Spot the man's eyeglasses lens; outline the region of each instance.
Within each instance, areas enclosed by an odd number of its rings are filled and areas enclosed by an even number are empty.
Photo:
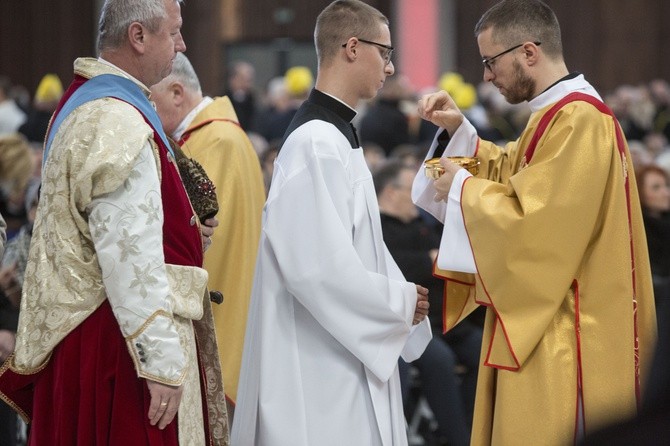
[[[373,45],[375,45],[384,49],[385,50],[382,55],[382,56],[384,60],[387,65],[390,63],[391,59],[394,49],[394,47],[376,42],[363,39],[359,38],[356,38],[361,42]],[[342,45],[343,48],[346,47],[346,43]]]
[[[490,71],[492,71],[492,67],[491,63],[496,59],[504,55],[521,47],[525,44],[525,42],[520,44],[519,44],[501,52],[496,55],[489,58],[483,58],[482,61],[484,67]],[[542,42],[536,41],[532,42],[536,45],[540,45],[541,43]]]

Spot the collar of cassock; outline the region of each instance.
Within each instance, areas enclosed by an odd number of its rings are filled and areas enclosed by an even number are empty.
[[[322,92],[316,89],[312,89],[308,101],[314,104],[322,107],[332,112],[349,125],[351,131],[351,135],[348,138],[353,148],[360,148],[361,146],[356,129],[351,122],[356,115],[356,111],[338,99],[332,96]],[[345,135],[348,133],[344,130],[340,129]],[[353,139],[349,138],[353,135]]]
[[[348,106],[346,104],[332,96],[322,92],[316,89],[312,89],[308,100],[314,103],[330,110],[347,122],[351,122],[356,115],[356,111]]]

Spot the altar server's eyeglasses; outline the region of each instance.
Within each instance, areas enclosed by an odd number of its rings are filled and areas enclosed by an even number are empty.
[[[390,63],[393,51],[394,51],[394,47],[372,41],[366,40],[361,38],[357,38],[358,41],[369,44],[377,46],[386,50],[381,54],[387,66]],[[342,45],[343,49],[347,45],[346,43]]]
[[[482,61],[484,67],[490,71],[492,71],[492,63],[498,58],[502,56],[523,46],[525,42],[505,50],[498,54],[489,58],[483,58]],[[536,45],[540,45],[542,43],[538,41],[532,42]]]

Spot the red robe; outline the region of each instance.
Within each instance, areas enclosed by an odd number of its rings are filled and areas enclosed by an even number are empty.
[[[148,413],[151,398],[145,380],[138,377],[120,328],[109,303],[107,300],[57,346],[45,367],[34,375],[20,375],[8,369],[9,360],[0,368],[0,396],[30,422],[29,445],[117,444],[132,445],[178,445],[177,426],[176,419],[163,430],[149,424]],[[161,170],[161,188],[164,212],[163,239],[165,262],[169,264],[202,267],[203,255],[199,226],[190,224],[193,211],[175,164],[168,157],[167,149],[155,132],[154,139],[159,147]],[[65,102],[87,79],[77,75],[60,102],[57,113]],[[206,444],[210,444],[209,430],[205,428]],[[206,425],[208,411],[202,407]]]

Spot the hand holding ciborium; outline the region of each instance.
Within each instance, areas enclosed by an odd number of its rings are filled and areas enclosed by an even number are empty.
[[[450,156],[446,158],[452,162],[469,171],[473,176],[478,174],[480,161],[477,157],[454,156]],[[440,163],[440,158],[432,158],[424,162],[425,168],[425,175],[429,178],[435,180],[439,178],[445,171],[443,166]]]

